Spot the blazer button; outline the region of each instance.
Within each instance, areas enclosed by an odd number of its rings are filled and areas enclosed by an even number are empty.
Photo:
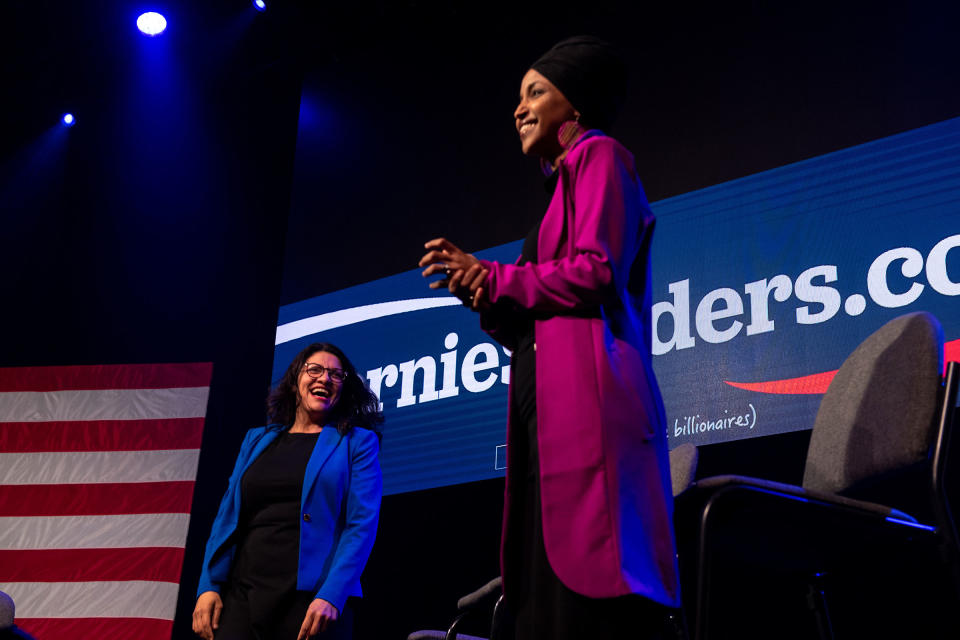
[[[303,520],[306,522],[311,522],[311,517],[309,513],[304,513],[303,516]]]
[[[533,350],[535,351],[537,350],[537,346],[535,342],[533,345]]]

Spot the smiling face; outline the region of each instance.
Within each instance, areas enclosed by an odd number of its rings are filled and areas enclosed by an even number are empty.
[[[298,383],[298,395],[299,401],[296,412],[314,424],[323,425],[339,399],[342,390],[343,382],[335,380],[329,373],[329,369],[335,369],[343,371],[343,365],[337,356],[331,353],[323,351],[318,351],[309,356],[299,374]],[[321,366],[326,370],[317,377],[312,377],[307,369],[317,365]],[[298,423],[302,417],[298,416]]]
[[[563,149],[558,140],[558,134],[560,127],[564,122],[576,119],[579,115],[567,99],[546,77],[531,68],[521,81],[520,102],[514,113],[516,127],[520,136],[523,153],[527,155],[536,155],[551,163],[562,153]]]

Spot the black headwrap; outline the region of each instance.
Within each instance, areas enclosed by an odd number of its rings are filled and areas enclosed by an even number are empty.
[[[625,98],[627,79],[626,66],[617,49],[607,42],[591,36],[575,36],[559,42],[532,64],[531,68],[540,73],[559,89],[581,115],[580,121],[585,127],[609,130]]]

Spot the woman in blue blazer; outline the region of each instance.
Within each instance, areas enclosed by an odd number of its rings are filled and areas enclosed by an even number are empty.
[[[379,425],[383,420],[378,401],[341,350],[330,344],[316,343],[299,352],[268,399],[268,412],[273,424],[248,431],[207,542],[192,629],[205,640],[294,640],[351,638],[352,612],[347,598],[361,595],[359,579],[375,540],[382,489],[379,461]]]

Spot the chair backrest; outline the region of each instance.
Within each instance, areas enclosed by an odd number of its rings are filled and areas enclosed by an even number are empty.
[[[812,433],[806,461],[803,486],[808,489],[832,492],[840,492],[859,482],[886,472],[921,462],[926,458],[933,436],[942,368],[943,336],[941,326],[935,317],[924,311],[898,317],[888,322],[862,342],[845,361],[833,379],[820,405]]]
[[[12,598],[7,594],[1,591],[0,592],[0,630],[4,630],[13,626],[15,617],[15,607]]]
[[[669,451],[669,462],[671,477],[672,493],[675,498],[692,485],[694,480],[698,459],[698,448],[693,444],[688,442],[680,445]]]

